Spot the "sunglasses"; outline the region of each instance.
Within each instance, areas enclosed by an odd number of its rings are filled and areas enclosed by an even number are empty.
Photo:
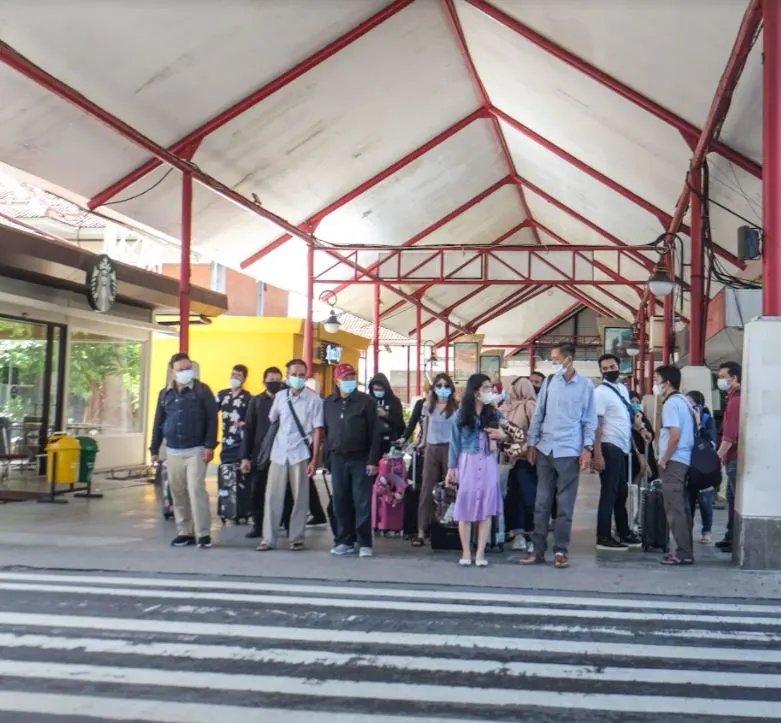
[[[448,389],[451,387],[447,384],[438,384],[437,383],[436,388],[443,389]]]

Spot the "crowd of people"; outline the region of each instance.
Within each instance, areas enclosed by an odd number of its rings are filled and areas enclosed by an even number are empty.
[[[252,528],[246,537],[260,539],[256,549],[265,552],[278,548],[281,528],[287,527],[287,546],[294,551],[304,550],[307,526],[327,523],[314,478],[319,469],[328,469],[332,492],[329,508],[334,530],[333,556],[373,557],[372,493],[380,462],[392,447],[414,441],[414,454],[423,460],[412,545],[425,546],[434,517],[434,491],[443,484],[456,492],[452,518],[457,522],[461,547],[460,565],[483,567],[493,519],[503,514],[510,538],[524,565],[543,565],[550,545],[555,568],[568,568],[574,511],[582,472],[589,470],[600,474],[600,492],[595,534],[598,550],[623,551],[643,545],[627,510],[630,481],[660,479],[665,515],[677,547],[661,559],[666,566],[689,565],[694,562],[694,515],[699,507],[701,522],[700,544],[712,544],[715,488],[694,489],[687,483],[695,445],[702,439],[715,449],[727,475],[728,527],[717,548],[731,553],[739,427],[741,369],[739,363],[723,363],[718,372],[718,388],[728,396],[720,438],[702,392],[681,393],[681,370],[666,364],[655,369],[653,392],[662,406],[658,437],[643,409],[642,396],[622,382],[619,358],[607,353],[598,360],[602,380],[598,385],[575,369],[573,345],[562,342],[551,349],[552,374],[516,378],[506,389],[483,374],[471,375],[460,398],[449,374],[437,374],[405,426],[402,405],[384,374],[378,374],[360,392],[355,368],[345,363],[334,367],[335,392],[325,399],[307,385],[309,371],[304,360],[292,359],[283,371],[273,366],[263,373],[264,392],[253,397],[246,389],[247,367],[236,365],[227,388],[215,396],[206,384],[195,378],[192,360],[184,353],[171,358],[171,382],[159,395],[150,451],[155,463],[164,441],[177,531],[173,546],[211,547],[211,511],[204,481],[217,444],[218,418],[222,421],[221,464],[235,464],[252,482]]]

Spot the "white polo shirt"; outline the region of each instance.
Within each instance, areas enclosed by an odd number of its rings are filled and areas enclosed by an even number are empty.
[[[631,447],[631,426],[632,422],[628,407],[630,403],[628,388],[622,384],[612,384],[608,382],[604,382],[596,387],[595,396],[597,415],[602,421],[602,442],[611,444],[620,448],[625,454],[629,454]]]

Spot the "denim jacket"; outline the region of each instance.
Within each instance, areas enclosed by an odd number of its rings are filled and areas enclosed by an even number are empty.
[[[461,414],[461,410],[458,410],[452,417],[452,422],[448,458],[448,467],[454,469],[458,467],[458,461],[460,453],[473,454],[480,452],[481,446],[481,436],[483,432],[480,419],[476,420],[475,426],[471,427],[460,426]],[[497,423],[505,421],[503,415],[498,411],[494,409],[494,413]]]
[[[192,385],[179,390],[172,385],[162,390],[159,396],[153,427],[150,453],[154,456],[159,454],[161,444],[164,439],[169,449],[192,449],[201,447],[214,450],[217,444],[218,409],[215,397],[207,385],[195,380]]]

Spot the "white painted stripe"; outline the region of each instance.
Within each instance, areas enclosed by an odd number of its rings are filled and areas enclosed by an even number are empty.
[[[308,665],[381,669],[394,671],[443,672],[471,675],[482,674],[506,677],[528,677],[625,683],[702,685],[720,687],[781,689],[781,675],[674,669],[634,668],[615,666],[600,668],[590,665],[571,665],[523,662],[504,662],[492,660],[466,660],[458,658],[381,655],[362,655],[314,650],[262,649],[247,647],[182,643],[145,643],[122,639],[88,638],[57,638],[47,636],[0,634],[0,648],[33,648],[45,651],[78,651],[88,655],[136,655],[154,658],[182,658],[247,663]],[[332,675],[343,677],[345,673],[335,671]]]
[[[518,617],[557,617],[587,619],[608,619],[625,621],[658,622],[694,622],[705,623],[709,628],[718,625],[747,625],[781,627],[781,617],[754,617],[702,614],[697,615],[660,612],[637,612],[621,610],[598,610],[579,608],[549,608],[467,604],[453,604],[395,601],[388,608],[393,612],[420,612],[440,614],[495,615]],[[196,601],[213,600],[235,603],[269,604],[291,606],[314,606],[338,609],[343,611],[360,610],[377,611],[380,606],[376,600],[356,600],[349,598],[317,597],[300,597],[285,595],[270,595],[153,589],[125,588],[19,583],[0,583],[0,590],[136,598],[146,598]]]
[[[419,718],[404,716],[326,712],[272,708],[264,708],[176,702],[155,700],[77,696],[42,693],[7,692],[0,692],[0,711],[57,716],[75,716],[93,718],[99,721],[143,721],[147,723],[212,723],[232,720],[241,723],[332,723],[336,720],[340,723],[414,723],[418,721],[429,723],[474,723],[474,720],[433,717]]]
[[[711,613],[781,615],[781,606],[737,603],[697,602],[678,600],[633,599],[624,597],[618,599],[593,596],[581,597],[526,594],[520,592],[504,593],[469,592],[454,590],[416,590],[387,586],[380,588],[372,588],[357,586],[308,585],[272,583],[261,583],[249,581],[216,581],[169,579],[157,577],[100,576],[16,573],[0,572],[0,580],[27,582],[83,584],[197,590],[227,590],[239,592],[281,592],[286,593],[347,596],[352,599],[362,597],[439,601],[450,601],[488,603],[589,606],[594,607],[635,610],[655,610],[662,609]]]
[[[487,706],[533,706],[636,713],[682,713],[715,717],[775,718],[778,712],[779,701],[745,700],[613,694],[588,694],[520,689],[484,688],[462,686],[353,681],[341,679],[309,679],[292,677],[132,668],[52,663],[36,663],[0,660],[0,675],[34,679],[133,685],[148,687],[161,686],[187,689],[333,698],[349,698],[363,700]]]
[[[71,616],[0,612],[0,625],[12,626],[42,627],[55,630],[70,629],[99,630],[121,633],[138,633],[201,636],[212,636],[225,639],[272,640],[331,644],[376,645],[382,648],[408,646],[429,650],[436,648],[503,650],[533,653],[562,653],[583,655],[622,656],[669,660],[781,663],[781,649],[763,649],[652,645],[511,637],[334,630],[310,628],[236,625],[217,623]]]

